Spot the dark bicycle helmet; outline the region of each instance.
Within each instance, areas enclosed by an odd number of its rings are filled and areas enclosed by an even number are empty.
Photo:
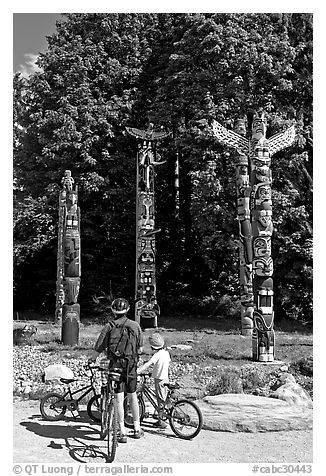
[[[123,314],[127,313],[130,307],[128,302],[126,299],[122,298],[118,298],[114,300],[111,305],[111,308],[114,314]]]

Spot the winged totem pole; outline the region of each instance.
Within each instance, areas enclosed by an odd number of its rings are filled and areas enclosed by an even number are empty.
[[[62,342],[66,345],[74,345],[78,344],[79,338],[80,312],[80,306],[77,302],[79,292],[81,271],[80,266],[80,210],[77,204],[78,199],[77,186],[74,187],[74,181],[69,170],[66,170],[62,181],[62,189],[59,196],[59,215],[58,240],[56,302],[56,321],[62,320]]]
[[[140,141],[137,156],[136,200],[136,266],[135,289],[135,320],[145,327],[157,327],[158,319],[160,311],[156,296],[156,281],[155,270],[156,254],[155,239],[156,233],[160,231],[155,229],[155,224],[154,167],[166,161],[156,161],[156,143],[158,140],[168,136],[168,133],[162,132],[154,132],[152,123],[147,130],[141,130],[134,128],[127,128],[127,132]]]
[[[239,265],[242,335],[252,335],[252,355],[254,361],[270,362],[274,361],[274,343],[275,339],[274,330],[273,291],[273,262],[271,254],[271,239],[273,230],[272,215],[272,189],[271,156],[277,152],[289,146],[294,142],[295,136],[294,126],[267,139],[266,134],[266,121],[264,115],[255,114],[251,117],[248,113],[248,133],[246,129],[246,123],[244,119],[239,120],[234,131],[228,130],[217,122],[213,121],[213,132],[220,143],[237,150],[236,171],[237,208],[239,227]]]

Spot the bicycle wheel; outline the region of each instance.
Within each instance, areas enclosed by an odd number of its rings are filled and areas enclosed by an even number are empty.
[[[40,411],[43,418],[49,421],[57,421],[63,418],[63,417],[66,412],[66,406],[60,406],[58,407],[54,405],[60,401],[64,401],[63,396],[57,393],[49,393],[42,398],[40,402]]]
[[[114,460],[116,452],[117,444],[118,423],[117,414],[114,407],[113,400],[111,400],[108,410],[108,431],[107,435],[108,443],[108,462],[112,462]]]
[[[108,391],[107,387],[103,387],[105,388],[102,388],[101,397],[101,438],[104,440],[108,433],[108,422],[109,424],[108,417]]]
[[[133,428],[133,419],[129,403],[129,400],[127,396],[124,399],[124,422],[126,427],[129,428]],[[140,422],[143,421],[145,414],[145,405],[143,397],[139,393],[138,397],[139,413]]]
[[[87,405],[87,412],[89,416],[93,421],[97,422],[101,422],[101,395],[97,394],[92,397],[89,401]]]
[[[203,421],[202,413],[198,407],[194,402],[186,400],[178,400],[173,406],[170,412],[170,416],[169,421],[172,431],[179,437],[185,439],[191,439],[198,435],[202,427]]]

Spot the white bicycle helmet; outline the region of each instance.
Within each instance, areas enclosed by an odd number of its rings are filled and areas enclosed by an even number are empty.
[[[162,336],[158,333],[153,333],[149,338],[149,342],[152,348],[156,349],[160,349],[163,348],[164,344],[164,340]]]

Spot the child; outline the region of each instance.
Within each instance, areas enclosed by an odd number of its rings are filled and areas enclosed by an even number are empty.
[[[158,421],[156,426],[160,428],[166,428],[167,425],[160,419],[160,414],[167,396],[167,387],[163,384],[169,382],[168,372],[170,360],[170,354],[164,347],[164,339],[158,332],[149,337],[149,342],[151,346],[152,350],[156,351],[149,361],[142,365],[137,371],[138,374],[142,373],[153,364],[152,377],[154,378],[155,390],[158,403]]]

